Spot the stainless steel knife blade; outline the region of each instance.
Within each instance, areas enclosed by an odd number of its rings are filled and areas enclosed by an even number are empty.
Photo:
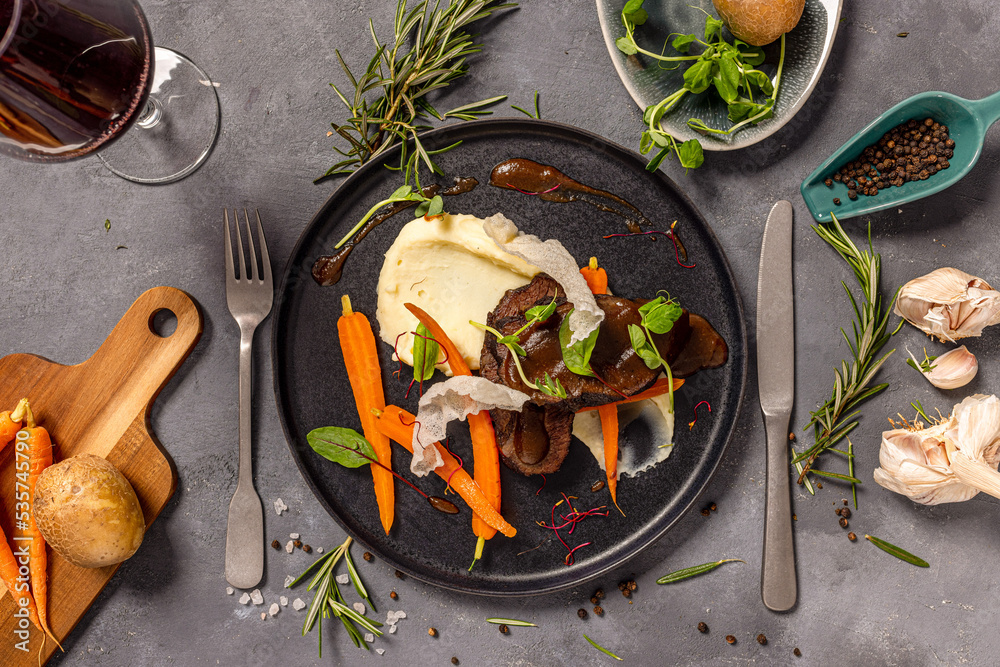
[[[797,586],[790,500],[788,430],[794,394],[794,332],[792,238],[793,209],[790,202],[782,200],[774,205],[767,219],[762,244],[758,283],[757,318],[757,364],[760,401],[764,419],[767,443],[765,528],[761,584],[762,599],[766,607],[775,611],[786,611],[794,607],[797,597]]]

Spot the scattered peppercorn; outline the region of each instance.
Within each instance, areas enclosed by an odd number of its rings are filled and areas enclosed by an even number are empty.
[[[822,482],[818,482],[817,480],[817,488],[822,489],[823,487]]]
[[[848,500],[846,499],[842,499],[842,502],[844,506],[847,506],[848,504]]]
[[[839,521],[840,526],[843,528],[847,528],[849,524],[848,520],[847,519],[842,517]]]
[[[793,654],[797,657],[801,657],[802,654],[799,648],[798,649],[797,647],[793,649]]]
[[[709,629],[706,623],[703,622],[699,622],[697,628],[701,633],[707,633]]]
[[[599,600],[596,595],[590,598],[590,602],[595,605],[599,603]]]
[[[274,549],[278,550],[282,547],[281,546],[278,540],[276,539],[272,541],[271,545]]]
[[[854,541],[858,538],[854,532],[849,532],[848,534],[848,538],[850,541]]]
[[[834,198],[833,201],[834,205],[838,205],[837,206],[841,205],[841,201],[840,198]]]
[[[844,508],[838,508],[836,509],[835,510],[835,514],[838,516],[842,516],[842,509]]]
[[[581,619],[586,619],[587,617],[587,612],[584,608],[580,608],[577,613],[578,617]]]
[[[397,570],[395,572],[395,576],[401,580],[405,578],[405,576],[401,571]]]
[[[507,634],[509,633],[509,629],[508,628],[505,624],[501,624],[499,627],[499,632],[503,634]]]
[[[762,645],[766,645],[767,644],[767,640],[766,636],[762,633],[756,637],[757,642]]]
[[[593,608],[593,612],[598,616],[603,616],[604,612],[603,608],[598,605]]]
[[[727,635],[725,638],[726,642],[730,644],[731,645],[736,643],[736,640],[735,636],[731,635]]]
[[[603,589],[600,588],[595,591],[594,596],[595,597],[599,599],[601,599],[605,597],[605,593],[604,593]]]
[[[370,562],[373,560],[373,556],[370,552],[366,551],[363,554],[363,559],[368,562]]]
[[[429,627],[428,632],[429,636],[433,637],[437,637],[438,635],[438,631],[433,627]]]
[[[850,519],[852,514],[849,508],[845,507],[844,507],[841,512],[841,516],[846,519]]]
[[[303,544],[301,540],[294,540],[292,545],[296,548],[300,548],[304,545]]]
[[[398,599],[398,595],[396,591],[394,590],[392,590],[389,595],[390,595],[390,598],[394,600]]]
[[[312,551],[312,547],[308,544],[304,544],[302,548],[302,550],[306,553],[311,553]]]
[[[831,178],[827,178],[826,180],[825,178],[824,184],[828,187],[833,187],[833,181]]]
[[[794,432],[790,432],[788,437],[789,441],[793,441],[795,440],[795,436]]]
[[[708,508],[704,508],[701,512],[702,515],[708,517],[706,516],[710,516],[710,511]]]
[[[453,656],[451,659],[451,663],[454,665],[459,665],[459,660],[458,658]]]
[[[717,511],[717,506],[714,502],[709,505],[709,509],[712,511]]]
[[[601,480],[595,482],[591,487],[591,491],[596,493],[603,489],[605,485],[605,481]]]

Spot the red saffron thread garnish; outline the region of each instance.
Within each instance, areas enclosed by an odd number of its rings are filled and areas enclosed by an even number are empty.
[[[575,562],[575,558],[574,553],[578,550],[593,543],[591,542],[587,542],[577,546],[570,550],[565,558],[565,562],[567,566],[572,566]]]
[[[399,364],[397,370],[392,373],[393,377],[397,379],[401,377],[401,373],[404,365],[399,355],[397,350],[400,338],[407,332],[402,332],[396,337],[393,348],[393,356],[398,363]],[[408,388],[407,394],[408,396],[409,389]]]
[[[450,443],[450,436],[446,438],[443,446],[452,456],[458,460],[459,467],[453,470],[446,481],[446,487],[445,492],[452,488],[451,487],[450,482],[455,473],[456,473],[465,466],[462,458],[450,448],[449,441]]]
[[[643,232],[627,233],[622,233],[607,235],[601,238],[606,239],[621,237],[629,237],[641,235],[656,235],[658,234],[666,236],[671,239],[675,250],[675,259],[678,265],[686,269],[695,268],[695,264],[688,265],[683,263],[680,256],[680,248],[676,237],[673,232],[673,224],[671,230],[666,232],[663,231],[653,230]]]
[[[546,190],[539,192],[534,192],[526,191],[516,187],[507,182],[506,187],[513,189],[523,194],[531,196],[536,196],[541,194],[545,194],[553,191],[559,188],[559,184],[556,185]]]
[[[688,423],[689,431],[692,430],[698,418],[697,413],[698,408],[704,403],[707,407],[708,410],[711,414],[711,407],[710,403],[706,400],[702,400],[694,406],[693,413],[694,411],[694,420]]]
[[[592,543],[588,542],[571,548],[562,537],[559,531],[569,526],[568,535],[572,533],[578,523],[584,519],[594,516],[608,516],[608,511],[600,511],[606,510],[606,506],[596,507],[580,513],[572,504],[571,499],[578,499],[574,496],[568,496],[561,492],[562,498],[553,505],[550,512],[551,525],[547,525],[542,521],[536,521],[537,525],[546,529],[553,530],[558,540],[568,551],[564,561],[567,566],[571,566],[575,561],[574,553],[579,549]],[[560,515],[563,523],[556,526],[555,519],[556,508],[565,502],[570,510],[567,514]]]
[[[542,480],[543,478],[543,483],[541,487],[536,491],[536,496],[538,496],[543,488],[544,488],[547,482],[547,480],[544,474],[541,474]]]

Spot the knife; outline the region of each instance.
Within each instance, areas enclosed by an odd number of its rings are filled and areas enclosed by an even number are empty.
[[[757,328],[758,385],[767,441],[765,525],[761,583],[761,595],[765,606],[774,611],[786,611],[794,607],[797,597],[797,587],[791,513],[788,444],[789,423],[794,391],[794,345],[792,243],[793,208],[790,202],[782,200],[773,206],[767,220],[763,237],[758,281]]]

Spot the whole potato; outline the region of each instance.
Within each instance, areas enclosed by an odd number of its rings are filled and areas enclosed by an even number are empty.
[[[797,25],[804,10],[805,0],[713,0],[714,5],[720,16],[734,36],[754,46],[766,45],[774,41]]]
[[[45,469],[36,483],[32,509],[36,523],[47,543],[66,560],[81,567],[97,568],[122,562],[134,554],[141,544],[145,528],[144,518],[137,496],[126,478],[106,459],[90,454],[81,454],[64,460]]]

